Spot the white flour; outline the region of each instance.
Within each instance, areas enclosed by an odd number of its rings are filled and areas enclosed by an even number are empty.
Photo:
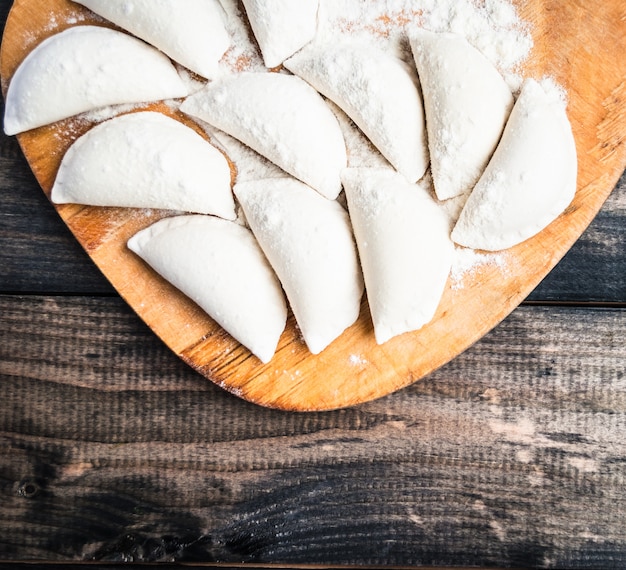
[[[504,0],[320,0],[318,23],[318,39],[335,41],[347,36],[377,43],[380,47],[406,54],[407,35],[416,27],[421,27],[434,31],[449,31],[463,35],[489,59],[503,74],[514,91],[519,86],[520,78],[516,73],[518,65],[526,59],[532,47],[532,40],[529,30],[519,18],[512,3]],[[233,39],[233,45],[223,62],[226,71],[259,70],[264,69],[257,47],[245,23],[237,0],[220,0],[228,17],[227,28]]]
[[[454,254],[452,267],[450,275],[450,280],[452,289],[457,290],[464,288],[464,279],[473,277],[480,268],[486,266],[497,268],[501,273],[505,274],[508,267],[508,259],[506,253],[482,253],[471,249],[456,247]]]

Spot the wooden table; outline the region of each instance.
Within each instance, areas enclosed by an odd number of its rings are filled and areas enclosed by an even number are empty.
[[[626,567],[626,282],[626,175],[587,232],[522,306],[472,348],[424,380],[390,396],[357,407],[325,413],[285,413],[254,406],[232,396],[193,372],[158,340],[116,294],[69,233],[37,185],[14,139],[0,136],[0,562],[156,562],[419,566],[423,565],[612,568]],[[3,22],[10,3],[1,2]]]

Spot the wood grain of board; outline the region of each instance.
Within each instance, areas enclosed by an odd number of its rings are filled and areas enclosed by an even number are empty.
[[[161,217],[162,213],[65,205],[56,207],[60,216],[122,297],[175,353],[210,380],[250,402],[281,409],[305,411],[341,408],[378,398],[418,380],[461,353],[507,316],[556,264],[586,228],[610,193],[626,165],[626,112],[623,100],[626,95],[626,8],[621,1],[602,2],[535,0],[518,2],[519,12],[533,32],[534,47],[523,75],[535,77],[552,76],[568,90],[569,110],[579,158],[578,187],[575,200],[559,219],[534,238],[506,252],[506,271],[489,265],[466,277],[461,287],[449,285],[433,322],[417,332],[398,337],[381,346],[376,345],[365,299],[359,321],[320,355],[310,356],[300,336],[291,316],[274,360],[265,366],[223,331],[195,305],[153,273],[126,249],[125,243],[132,234]],[[17,0],[10,14],[3,39],[0,66],[3,93],[16,68],[28,52],[44,38],[74,23],[103,23],[81,7],[66,0],[49,0],[44,10],[36,0]],[[48,195],[62,156],[73,140],[92,125],[70,120],[19,135],[19,143],[44,192]],[[155,109],[188,121],[165,105],[151,105]]]

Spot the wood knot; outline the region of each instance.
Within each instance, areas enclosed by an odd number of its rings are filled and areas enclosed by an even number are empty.
[[[17,492],[18,496],[25,498],[30,499],[34,498],[38,496],[42,490],[41,485],[37,481],[30,478],[24,478],[18,485]]]

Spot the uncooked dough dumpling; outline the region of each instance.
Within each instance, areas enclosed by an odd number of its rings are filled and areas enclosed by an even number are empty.
[[[358,43],[338,43],[310,44],[285,62],[285,67],[311,84],[314,88],[337,104],[357,125],[390,163],[411,182],[415,182],[423,176],[428,166],[428,152],[422,100],[417,84],[417,79],[400,59],[375,47]]]
[[[170,60],[156,49],[127,34],[102,27],[92,26],[76,26],[50,37],[36,47],[19,66],[10,83],[7,94],[4,127],[6,134],[12,135],[103,107],[118,104],[141,103],[167,99],[185,97],[189,92]]]
[[[405,178],[390,169],[358,168],[344,171],[343,178],[351,219],[358,247],[365,280],[365,285],[377,343],[382,344],[397,335],[419,329],[432,319],[440,302],[451,267],[454,247],[449,235],[449,220],[425,187],[407,182]]]
[[[498,143],[514,102],[510,89],[500,74],[487,58],[476,49],[462,36],[450,33],[435,33],[420,29],[410,40],[421,84],[424,101],[433,180],[437,197],[442,201],[470,191],[481,176]]]
[[[317,17],[320,0],[243,0],[247,16],[262,53],[265,65],[270,68],[277,67],[286,59],[312,40],[317,30]]]
[[[205,78],[211,79],[217,75],[219,61],[230,45],[230,39],[223,22],[222,9],[218,0],[73,0],[159,49],[175,61]]]
[[[363,291],[363,283],[355,246],[347,213],[338,202],[326,199],[307,186],[290,177],[242,183],[235,185],[235,193],[241,204],[248,222],[283,286],[306,344],[313,354],[318,354],[358,319]]]
[[[326,197],[332,199],[337,197],[341,189],[340,172],[346,167],[347,159],[344,139],[337,119],[319,94],[303,80],[294,76],[276,73],[247,72],[210,82],[203,90],[186,99],[180,108],[183,112],[200,119],[236,138],[296,178],[306,183]]]
[[[483,250],[499,250],[511,247],[533,236],[557,218],[574,198],[577,179],[577,158],[574,137],[566,112],[566,105],[560,94],[532,79],[526,79],[498,147],[486,170],[467,201],[452,234],[453,240],[460,245]]]
[[[97,125],[75,141],[64,156],[51,193],[51,200],[56,203],[76,203],[99,206],[152,208],[211,214],[230,219],[236,218],[229,164],[223,154],[192,129],[173,119],[157,112],[139,112],[120,116]]]
[[[265,363],[270,362],[286,323],[287,309],[280,285],[251,232],[239,224],[208,216],[190,215],[166,218],[139,232],[129,240],[128,247],[142,258],[158,273],[194,301],[231,335]]]

